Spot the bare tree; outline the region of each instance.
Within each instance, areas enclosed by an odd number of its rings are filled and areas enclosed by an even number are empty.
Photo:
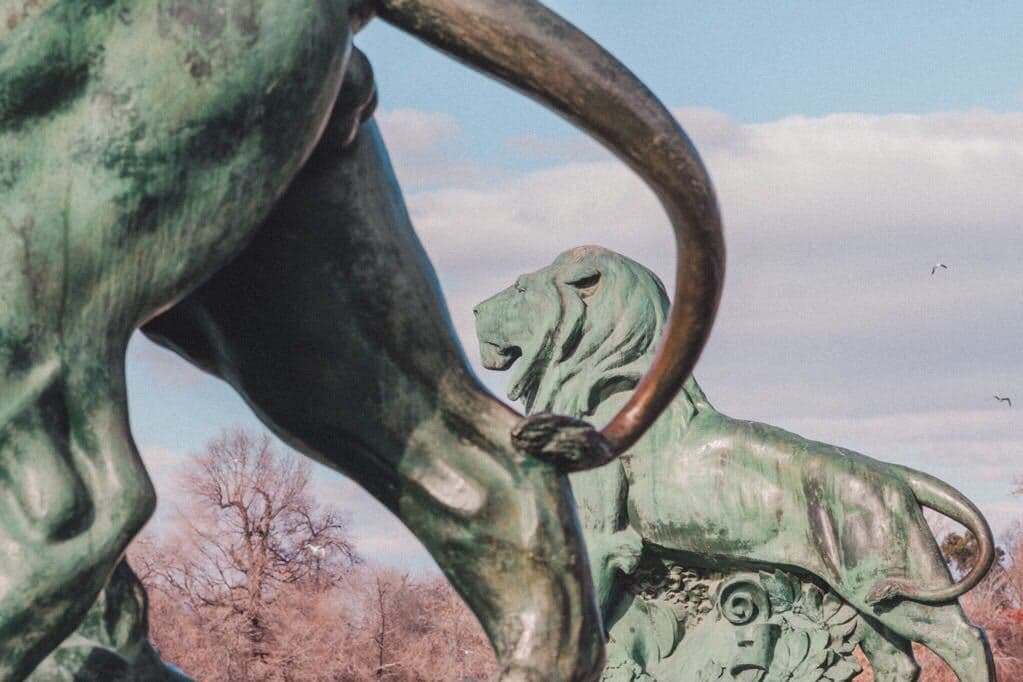
[[[255,678],[253,666],[274,660],[274,607],[290,585],[321,594],[336,584],[359,560],[347,533],[345,518],[336,510],[319,506],[311,494],[310,463],[276,450],[269,435],[254,436],[238,429],[211,441],[204,452],[195,456],[180,482],[184,505],[178,508],[172,540],[158,548],[141,546],[133,561],[147,584],[176,598],[196,614],[217,618],[213,627],[242,646],[243,653],[230,659],[240,678]]]
[[[395,610],[403,593],[407,591],[408,583],[408,575],[397,577],[381,572],[374,576],[373,584],[375,588],[373,604],[376,627],[372,639],[376,649],[376,666],[373,677],[380,679],[398,674],[403,663],[399,660],[389,660],[389,653],[398,653],[398,648],[392,640],[396,626],[393,619],[387,617]]]
[[[481,627],[449,584],[441,577],[418,578],[388,568],[360,565],[341,513],[318,504],[312,494],[309,463],[275,449],[269,437],[234,431],[224,433],[191,459],[179,483],[181,503],[170,534],[144,533],[129,550],[130,562],[150,594],[150,635],[164,658],[202,681],[353,682],[378,679],[393,682],[459,681],[486,680],[496,671],[496,660]]]

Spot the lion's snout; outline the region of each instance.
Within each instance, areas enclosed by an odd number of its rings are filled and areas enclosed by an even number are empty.
[[[511,287],[484,301],[473,308],[477,338],[479,342],[481,360],[484,367],[490,370],[503,371],[509,369],[522,354],[522,348],[507,341],[509,337],[507,326],[508,311],[512,306],[512,298],[509,294]]]

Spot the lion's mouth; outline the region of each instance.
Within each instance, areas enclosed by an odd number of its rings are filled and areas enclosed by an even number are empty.
[[[512,345],[504,346],[487,341],[480,342],[480,350],[482,365],[487,369],[500,371],[504,371],[511,367],[522,354],[521,347]]]
[[[483,366],[487,369],[501,371],[510,369],[523,355],[523,350],[521,346],[513,345],[504,345],[487,341],[480,341],[480,353]],[[515,401],[521,398],[526,402],[527,411],[531,401],[529,396],[531,387],[535,386],[535,378],[530,370],[533,362],[522,362],[513,370],[509,380],[509,385],[507,396],[510,400]]]

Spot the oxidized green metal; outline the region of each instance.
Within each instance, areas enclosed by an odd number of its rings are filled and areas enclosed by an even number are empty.
[[[28,678],[32,682],[57,682],[67,680],[75,682],[189,682],[189,678],[175,667],[162,662],[157,651],[148,640],[148,602],[144,587],[127,563],[122,560],[117,566],[99,597],[84,617],[73,635],[69,637],[40,664]]]
[[[882,679],[915,680],[910,642],[920,642],[942,657],[964,681],[994,680],[991,654],[982,631],[969,623],[955,599],[982,579],[994,556],[990,528],[976,507],[950,486],[924,473],[809,440],[768,425],[732,419],[716,411],[692,377],[665,412],[631,451],[607,466],[570,476],[599,600],[612,640],[607,678],[668,680],[717,679],[755,645],[774,652],[774,639],[792,632],[791,641],[821,642],[844,632],[850,619],[837,606],[812,627],[781,616],[797,602],[805,612],[817,612],[822,603],[850,605],[859,615],[858,638]],[[647,368],[667,312],[667,295],[654,274],[634,261],[599,247],[587,246],[565,252],[549,266],[520,278],[511,286],[475,307],[483,366],[511,372],[508,398],[522,401],[529,413],[553,412],[603,423],[618,409]],[[982,558],[975,570],[954,585],[921,510],[925,505],[967,526],[980,540]],[[747,616],[762,592],[771,598],[754,610],[762,618],[732,625],[764,626],[740,653],[735,633],[709,637],[705,629],[727,619],[723,592],[739,575],[753,586],[743,598]],[[829,666],[804,665],[792,680],[849,679],[856,669],[833,667],[853,649],[847,639],[835,639],[836,650],[822,645],[818,653]],[[693,589],[667,575],[678,570],[697,571]],[[767,679],[789,679],[778,666],[772,671],[769,658],[759,660]],[[715,618],[693,606],[705,598],[715,604]],[[770,579],[778,568],[798,576]],[[646,577],[635,577],[641,562],[647,564]],[[761,582],[756,570],[767,568],[769,578]],[[660,575],[651,589],[650,566]]]
[[[562,467],[583,468],[610,460],[639,436],[686,378],[707,336],[721,290],[724,256],[717,209],[708,177],[680,127],[634,76],[581,33],[533,0],[7,0],[0,4],[0,588],[0,679],[23,679],[83,621],[132,537],[152,513],[155,494],[133,444],[127,420],[123,369],[126,341],[137,327],[234,385],[277,434],[300,450],[351,475],[397,513],[423,541],[480,618],[498,651],[504,679],[590,679],[601,671],[603,650],[588,572]],[[453,336],[431,268],[414,234],[371,116],[376,93],[367,61],[352,47],[352,37],[374,14],[532,96],[582,126],[632,166],[660,196],[678,235],[680,276],[669,338],[655,372],[601,436],[580,421],[526,420],[487,395],[468,371]],[[130,662],[132,651],[98,642]]]

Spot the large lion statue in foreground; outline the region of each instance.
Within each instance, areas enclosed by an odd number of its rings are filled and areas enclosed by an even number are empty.
[[[584,531],[602,611],[613,631],[623,575],[633,572],[645,552],[668,553],[685,566],[784,567],[821,582],[861,614],[861,643],[880,680],[914,680],[918,674],[909,643],[920,642],[944,659],[964,682],[994,680],[992,659],[983,631],[969,624],[955,598],[980,581],[994,557],[990,531],[981,513],[959,493],[932,476],[827,444],[811,441],[773,426],[731,418],[716,411],[692,377],[674,401],[638,444],[619,460],[602,468],[573,475],[571,481]],[[655,275],[636,262],[600,247],[588,246],[567,251],[547,267],[527,275],[475,308],[482,361],[487,369],[511,370],[508,398],[522,401],[529,413],[554,412],[604,423],[622,404],[648,366],[667,312],[667,294]],[[959,584],[953,584],[921,509],[927,506],[967,526],[980,541],[981,559]]]
[[[585,34],[535,0],[6,0],[0,3],[0,680],[23,680],[63,641],[54,661],[108,659],[153,661],[155,653],[141,646],[145,610],[128,570],[117,570],[126,546],[154,511],[155,493],[131,435],[124,371],[127,342],[136,329],[231,385],[272,432],[297,450],[349,475],[397,515],[423,543],[479,618],[496,650],[503,680],[588,680],[600,675],[604,654],[595,599],[564,472],[611,460],[631,445],[671,399],[692,368],[710,329],[723,282],[724,254],[717,206],[709,178],[688,138],[667,110],[634,75]],[[484,390],[463,361],[434,273],[412,227],[373,116],[377,88],[367,58],[353,46],[355,35],[375,16],[530,96],[601,141],[640,175],[661,200],[678,237],[681,279],[673,335],[629,409],[600,432],[569,419],[526,420]],[[177,674],[149,669],[143,680]],[[84,679],[65,665],[62,679]]]

